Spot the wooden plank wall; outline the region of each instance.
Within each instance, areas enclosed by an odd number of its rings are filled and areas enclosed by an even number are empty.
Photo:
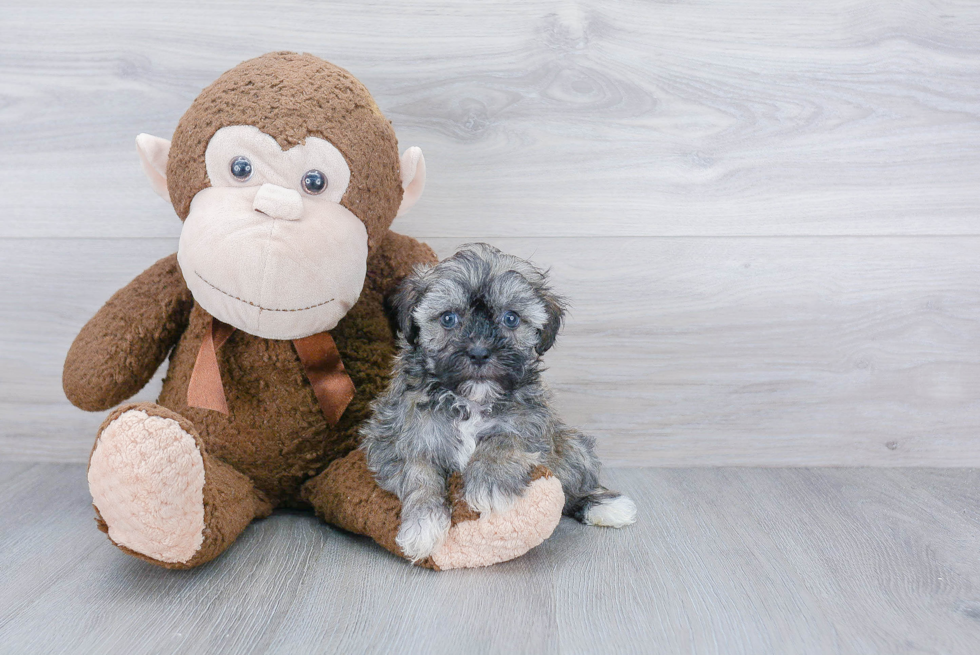
[[[550,359],[549,379],[567,419],[597,434],[606,462],[621,465],[980,465],[980,3],[894,0],[636,2],[479,2],[195,2],[7,1],[0,3],[0,302],[0,459],[84,462],[101,415],[85,415],[63,400],[60,367],[73,335],[112,292],[175,246],[180,222],[142,179],[132,141],[139,131],[167,137],[199,90],[238,61],[272,50],[309,51],[350,69],[370,88],[399,133],[402,146],[420,145],[426,154],[429,179],[424,200],[394,228],[427,241],[443,256],[463,242],[485,240],[551,268],[556,286],[572,300],[571,320]]]

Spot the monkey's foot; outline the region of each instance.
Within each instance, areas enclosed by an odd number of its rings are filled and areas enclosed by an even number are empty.
[[[546,468],[538,466],[532,475],[532,482],[521,497],[507,511],[480,516],[471,510],[463,499],[461,481],[451,485],[450,492],[453,499],[453,524],[446,539],[431,557],[433,568],[444,569],[481,567],[519,557],[548,538],[559,524],[565,499],[561,484]]]
[[[250,480],[227,465],[209,457],[202,447],[194,426],[184,417],[152,403],[140,403],[122,407],[113,412],[102,425],[89,461],[88,480],[100,528],[107,533],[113,543],[129,554],[168,568],[188,568],[208,561],[224,550],[260,510]]]
[[[109,537],[117,544],[138,554],[166,563],[186,562],[191,559],[203,543],[204,523],[203,493],[205,474],[203,459],[195,438],[174,419],[153,415],[142,409],[125,410],[102,427],[90,459],[88,477],[94,504],[106,526]]]

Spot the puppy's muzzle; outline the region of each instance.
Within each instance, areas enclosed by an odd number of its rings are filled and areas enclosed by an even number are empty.
[[[490,359],[491,353],[489,349],[480,345],[473,345],[468,348],[467,355],[469,360],[472,365],[478,368],[483,366]]]

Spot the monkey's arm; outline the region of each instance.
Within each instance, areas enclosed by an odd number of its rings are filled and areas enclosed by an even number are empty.
[[[109,300],[83,328],[75,339],[68,353],[63,370],[63,386],[66,396],[75,406],[88,411],[102,411],[114,406],[138,392],[151,378],[186,328],[194,299],[185,285],[175,254],[161,259],[112,296]]]

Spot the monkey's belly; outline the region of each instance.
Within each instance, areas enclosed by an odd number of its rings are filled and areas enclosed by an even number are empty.
[[[251,478],[259,490],[275,505],[291,505],[297,500],[300,485],[331,461],[355,448],[356,429],[346,415],[336,427],[328,426],[291,342],[262,339],[237,330],[217,352],[218,361],[230,414],[187,406],[187,388],[208,318],[197,305],[192,313],[190,326],[172,354],[169,368],[158,403],[192,420],[208,451]]]

